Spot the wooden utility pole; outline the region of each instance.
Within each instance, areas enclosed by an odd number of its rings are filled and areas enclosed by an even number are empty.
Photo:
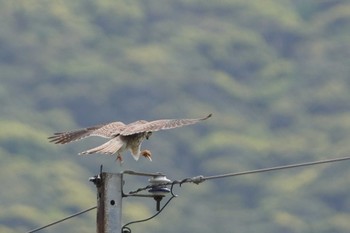
[[[122,193],[123,175],[119,173],[107,173],[103,172],[97,177],[92,181],[96,184],[97,188],[97,233],[121,233],[122,204]]]

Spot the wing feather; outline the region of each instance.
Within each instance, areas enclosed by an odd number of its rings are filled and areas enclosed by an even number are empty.
[[[149,122],[145,121],[138,121],[125,126],[127,127],[119,134],[124,136],[145,132],[152,132],[162,130],[170,129],[184,126],[194,124],[207,119],[211,117],[212,115],[213,114],[209,114],[208,116],[204,118],[186,119],[167,119],[157,120]]]
[[[86,128],[73,131],[54,133],[54,135],[48,138],[50,141],[56,144],[64,144],[75,141],[83,139],[87,137],[94,136],[102,137],[107,138],[111,138],[119,134],[125,128],[125,124],[121,122],[113,122],[111,123],[98,125]]]

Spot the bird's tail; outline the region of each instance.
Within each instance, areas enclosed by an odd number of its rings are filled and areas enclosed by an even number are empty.
[[[123,146],[123,143],[118,136],[97,147],[79,153],[79,155],[83,155],[96,153],[107,154],[111,155],[115,153]]]

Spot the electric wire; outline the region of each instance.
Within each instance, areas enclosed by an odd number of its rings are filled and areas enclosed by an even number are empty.
[[[168,200],[158,212],[152,216],[148,218],[140,220],[130,222],[122,226],[121,231],[122,233],[125,232],[131,232],[131,230],[128,226],[132,224],[144,222],[148,221],[154,218],[160,214],[171,201],[174,198],[178,196],[173,193],[173,187],[175,183],[173,183],[170,190],[172,195]]]
[[[329,159],[316,161],[312,162],[307,162],[296,164],[287,165],[274,167],[259,169],[241,172],[233,173],[229,173],[220,175],[206,176],[208,177],[201,176],[197,176],[189,179],[185,179],[179,183],[192,182],[198,184],[202,182],[207,180],[223,178],[237,176],[250,174],[267,172],[272,171],[287,169],[300,167],[316,165],[342,161],[349,160],[350,160],[350,157],[343,157],[341,158]]]
[[[126,224],[121,228],[128,231],[131,229],[128,226],[135,223],[139,223],[151,220],[152,219],[161,213],[170,202],[176,196],[173,192],[173,186],[178,183],[180,186],[185,183],[192,183],[199,184],[207,180],[218,179],[237,176],[274,171],[294,168],[301,167],[316,165],[324,164],[343,161],[350,160],[350,156],[348,157],[344,157],[332,159],[328,159],[311,162],[307,162],[273,167],[246,171],[233,173],[229,173],[210,176],[205,176],[199,175],[201,176],[190,177],[180,180],[175,180],[171,182],[164,183],[157,185],[149,185],[138,189],[134,191],[130,191],[129,194],[132,195],[145,190],[159,186],[167,186],[171,185],[171,192],[172,196],[157,213],[150,217],[146,219],[135,221],[130,222]],[[97,206],[92,207],[59,220],[38,228],[32,230],[25,233],[33,233],[52,226],[90,211],[97,208]]]
[[[189,177],[181,180],[177,180],[170,182],[161,184],[162,186],[166,185],[179,184],[180,186],[185,183],[192,183],[199,184],[207,180],[218,179],[224,178],[244,175],[274,171],[294,168],[301,167],[330,163],[343,161],[348,160],[350,160],[350,156],[348,157],[344,157],[332,159],[328,159],[310,162],[306,162],[302,163],[286,165],[266,168],[253,170],[243,171],[244,172],[228,173],[224,174],[209,176],[201,176],[203,175],[193,177]],[[149,185],[142,188],[140,188],[134,191],[130,191],[129,194],[135,194],[142,191],[149,189],[153,187],[156,187],[156,185]]]
[[[27,232],[28,233],[33,233],[41,230],[52,226],[56,224],[60,223],[66,220],[73,218],[90,211],[97,208],[97,206],[95,206],[87,209],[74,214],[66,217],[57,221],[51,223],[46,225],[32,230]]]

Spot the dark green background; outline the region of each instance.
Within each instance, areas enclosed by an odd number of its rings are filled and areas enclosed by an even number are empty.
[[[95,205],[96,201],[95,187],[87,179],[98,173],[101,163],[106,171],[117,172],[128,169],[149,172],[163,171],[171,180],[200,175],[212,175],[337,157],[348,156],[350,149],[350,4],[348,0],[221,0],[217,1],[183,0],[73,0],[20,0],[14,1],[0,0],[0,232],[24,232]],[[187,184],[174,190],[179,195],[160,216],[149,222],[132,226],[133,232],[184,232],[297,233],[302,232],[333,233],[350,231],[350,162],[333,164],[209,181],[198,186]],[[50,145],[46,138],[54,132],[118,120],[130,122],[140,119],[181,118],[203,117],[212,112],[214,117],[200,124],[176,130],[157,132],[142,146],[153,151],[153,163],[142,158],[137,162],[126,152],[123,168],[114,162],[114,157],[92,155],[80,158],[77,153],[99,144],[103,140],[91,139],[64,146]],[[95,232],[95,210],[44,231],[49,233],[68,232]],[[153,200],[128,198],[124,202],[124,222],[151,216],[155,208]],[[132,189],[147,185],[147,178],[127,180],[127,186]]]

